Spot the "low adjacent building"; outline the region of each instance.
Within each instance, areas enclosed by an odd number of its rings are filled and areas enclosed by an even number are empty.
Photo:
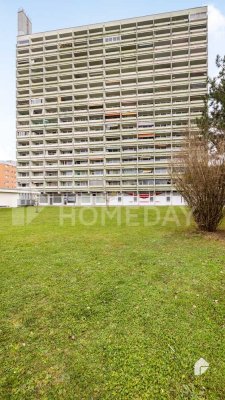
[[[14,189],[0,188],[0,208],[14,208],[20,206],[33,206],[38,203],[39,205],[39,192],[35,191],[36,190],[30,191],[26,190],[26,191],[19,189]]]
[[[12,208],[17,207],[19,198],[19,194],[17,190],[15,189],[4,189],[0,188],[0,207],[4,207],[2,208],[8,207]]]

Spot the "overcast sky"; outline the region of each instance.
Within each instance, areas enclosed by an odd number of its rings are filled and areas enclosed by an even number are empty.
[[[17,12],[20,7],[23,7],[31,19],[33,27],[33,32],[38,32],[94,23],[146,15],[206,5],[205,1],[197,0],[191,0],[187,1],[177,0],[158,0],[154,2],[150,0],[115,0],[111,1],[105,0],[40,0],[36,1],[32,0],[0,0],[0,101],[0,159],[4,160],[15,159],[15,148],[16,138],[15,117],[16,113],[15,108],[16,101],[15,84],[15,56],[17,28]],[[212,76],[216,74],[215,61],[216,54],[225,55],[225,0],[216,0],[212,3],[209,3],[209,75]]]

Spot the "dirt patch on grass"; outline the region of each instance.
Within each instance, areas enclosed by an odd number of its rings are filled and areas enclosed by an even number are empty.
[[[225,242],[225,230],[218,230],[215,232],[204,232],[203,235],[205,238],[212,240],[220,241]]]
[[[219,241],[225,242],[225,230],[221,229],[220,231],[220,229],[215,232],[208,232],[202,231],[196,228],[196,229],[184,232],[184,237],[187,239],[191,239],[195,237],[197,238],[204,237],[205,239]]]

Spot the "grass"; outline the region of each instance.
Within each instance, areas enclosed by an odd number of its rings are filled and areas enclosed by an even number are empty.
[[[224,288],[225,242],[222,237],[204,235],[195,231],[193,226],[186,227],[184,209],[160,207],[160,217],[155,222],[156,208],[79,209],[65,209],[64,213],[73,213],[73,219],[62,218],[62,209],[49,207],[36,214],[34,209],[0,210],[0,371],[0,399],[93,400],[99,399],[160,400],[204,400],[225,399],[225,325]],[[201,356],[211,364],[206,373],[200,376],[194,376],[194,364]],[[130,209],[135,215],[128,222]],[[146,211],[152,225],[146,223]],[[108,211],[116,213],[110,220]],[[82,217],[86,221],[86,225],[81,222]]]

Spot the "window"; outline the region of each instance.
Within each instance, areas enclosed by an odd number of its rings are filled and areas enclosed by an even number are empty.
[[[27,59],[22,59],[17,61],[19,65],[20,63],[20,65],[23,64],[29,64],[29,60]]]
[[[190,14],[189,18],[190,20],[191,21],[205,18],[207,17],[207,13],[205,12],[200,13]]]
[[[142,179],[144,180],[139,180],[139,185],[153,185],[154,184],[154,180],[152,179]]]
[[[206,87],[206,83],[200,82],[196,83],[190,84],[190,88],[193,89],[205,89]]]
[[[17,46],[21,46],[28,45],[29,44],[29,40],[18,40],[17,44],[19,45]]]
[[[42,114],[43,112],[43,110],[41,109],[34,109],[32,115]]]
[[[41,98],[34,98],[30,99],[30,104],[32,105],[36,105],[43,104],[43,99]]]
[[[17,131],[17,135],[18,137],[25,136],[29,136],[29,131]]]
[[[154,122],[150,121],[139,121],[138,124],[138,128],[151,128],[155,126]]]
[[[119,35],[115,36],[111,36],[107,37],[104,38],[104,43],[108,43],[119,42],[121,41],[121,36]]]
[[[52,36],[47,36],[45,37],[46,41],[49,40],[57,40],[58,36],[56,35],[50,35]]]

